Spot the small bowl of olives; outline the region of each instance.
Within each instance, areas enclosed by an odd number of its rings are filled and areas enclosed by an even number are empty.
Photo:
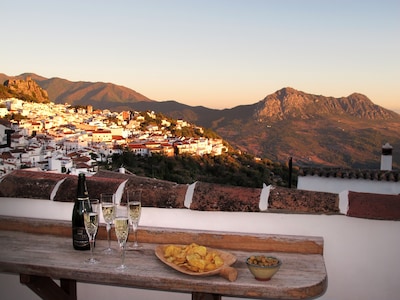
[[[254,276],[256,280],[262,281],[266,281],[270,280],[273,276],[279,269],[282,263],[282,261],[276,257],[263,255],[253,255],[246,258],[246,263],[250,271]]]

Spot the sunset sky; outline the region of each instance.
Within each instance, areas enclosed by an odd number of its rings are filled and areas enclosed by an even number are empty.
[[[256,103],[266,96],[284,87],[291,87],[312,94],[337,97],[347,96],[354,92],[365,94],[375,103],[389,109],[400,111],[400,1],[302,0],[171,0],[123,1],[82,0],[56,1],[20,1],[3,2],[1,6],[2,39],[0,47],[0,72],[12,77],[29,71],[48,78],[58,77],[73,81],[109,82],[130,88],[154,100],[174,100],[193,106],[201,105],[212,108],[229,108],[239,105]]]

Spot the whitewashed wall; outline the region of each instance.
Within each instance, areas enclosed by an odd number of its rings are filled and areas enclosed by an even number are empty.
[[[368,300],[385,299],[389,300],[398,299],[400,292],[400,285],[397,281],[400,277],[400,260],[398,256],[400,245],[400,222],[371,220],[354,218],[338,215],[329,216],[323,215],[257,213],[223,212],[202,212],[183,209],[171,209],[143,208],[142,225],[151,226],[261,233],[318,236],[322,236],[325,242],[324,255],[328,276],[328,287],[326,293],[317,299],[324,300],[350,300],[359,299]],[[70,220],[72,209],[72,203],[58,203],[45,200],[13,199],[0,198],[0,214],[5,215]],[[78,299],[117,299],[121,300],[130,299],[172,299],[191,299],[190,294],[183,294],[113,287],[78,283]],[[39,299],[36,295],[27,288],[19,283],[19,277],[15,275],[0,274],[0,298],[5,300],[18,299]]]
[[[299,176],[298,179],[297,189],[313,191],[333,193],[338,194],[343,191],[348,191],[369,193],[386,194],[394,194],[392,195],[400,194],[400,183],[392,181],[381,181],[361,179],[336,178],[330,177],[326,177],[315,175],[313,176]]]

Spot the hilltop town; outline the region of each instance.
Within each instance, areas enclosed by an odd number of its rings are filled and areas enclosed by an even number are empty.
[[[156,153],[168,156],[183,154],[202,155],[206,154],[220,155],[227,150],[221,138],[209,138],[204,136],[204,129],[182,120],[171,120],[153,112],[126,111],[114,112],[107,110],[93,110],[93,106],[81,107],[73,107],[68,104],[41,103],[29,102],[14,98],[0,99],[0,177],[14,170],[24,168],[33,168],[46,171],[75,174],[82,172],[90,174],[96,171],[100,163],[111,162],[112,154],[120,154],[125,150],[143,156],[150,156]],[[185,131],[197,134],[186,136]],[[8,116],[19,116],[9,120]]]

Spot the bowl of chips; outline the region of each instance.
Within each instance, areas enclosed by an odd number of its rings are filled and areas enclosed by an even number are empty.
[[[280,259],[272,256],[258,255],[253,255],[246,258],[246,263],[248,268],[255,278],[257,280],[262,281],[266,281],[270,280],[279,269],[282,263]]]
[[[228,267],[236,261],[236,257],[228,252],[193,243],[188,245],[168,244],[170,245],[158,245],[155,250],[156,256],[163,262],[172,268],[182,273],[194,276],[208,276],[218,274],[232,281],[236,280],[237,273],[235,269]]]

